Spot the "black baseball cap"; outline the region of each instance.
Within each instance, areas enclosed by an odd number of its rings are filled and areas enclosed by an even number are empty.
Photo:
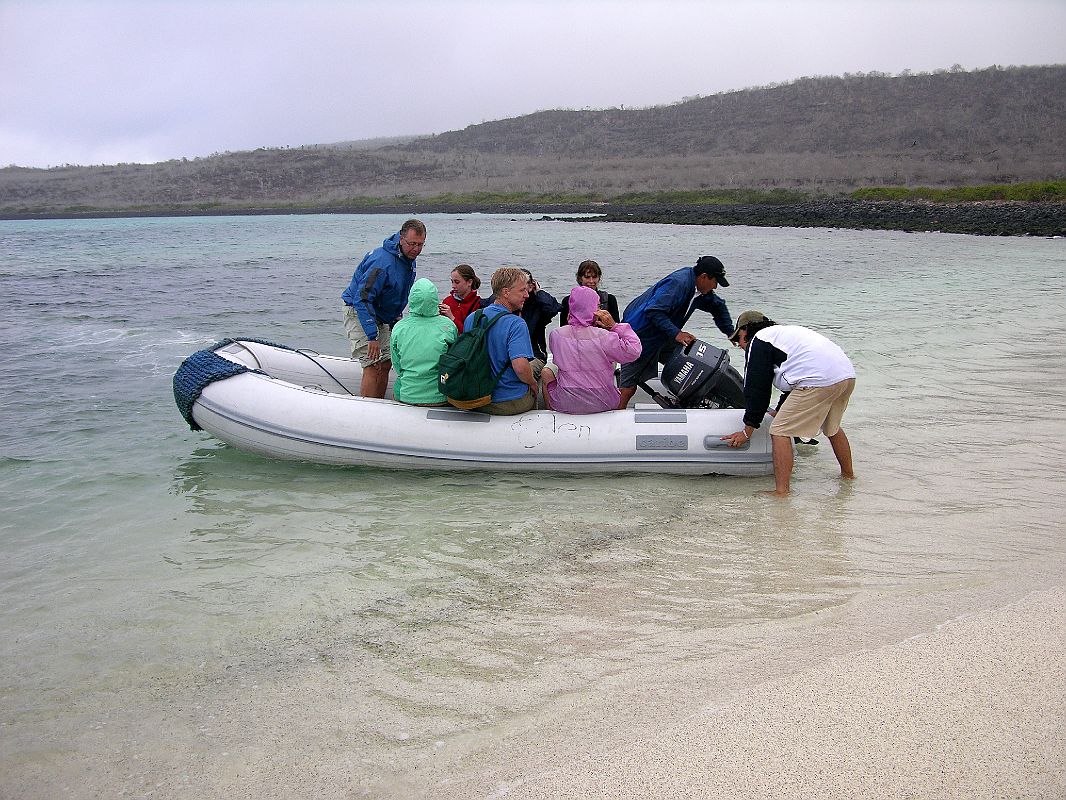
[[[696,275],[703,274],[716,278],[720,286],[727,287],[730,285],[725,276],[725,269],[723,264],[717,257],[711,256],[701,256],[696,263],[694,270]]]

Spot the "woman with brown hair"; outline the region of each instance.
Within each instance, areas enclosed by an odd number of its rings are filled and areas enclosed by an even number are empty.
[[[451,291],[441,305],[441,313],[451,318],[460,332],[464,330],[464,321],[468,315],[479,308],[481,300],[476,292],[482,283],[471,266],[467,264],[459,264],[450,273]]]
[[[599,264],[593,260],[585,260],[578,266],[576,277],[578,286],[584,286],[596,291],[599,297],[599,309],[608,311],[614,320],[620,320],[618,305],[615,296],[599,289],[599,284],[602,278],[602,270]],[[566,326],[569,314],[569,297],[562,299],[561,324]]]

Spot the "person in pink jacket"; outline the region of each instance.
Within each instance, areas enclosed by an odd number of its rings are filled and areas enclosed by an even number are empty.
[[[541,376],[546,404],[550,409],[569,414],[588,414],[616,410],[620,401],[620,394],[615,382],[614,363],[630,363],[641,355],[640,339],[628,324],[616,322],[608,311],[599,309],[600,298],[596,291],[584,286],[576,286],[569,295],[569,323],[549,333],[549,347],[553,362],[546,365]]]

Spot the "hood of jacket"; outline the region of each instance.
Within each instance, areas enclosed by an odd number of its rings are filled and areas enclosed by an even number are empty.
[[[420,278],[413,284],[409,296],[409,309],[412,314],[424,317],[438,316],[440,299],[435,285],[428,278]]]
[[[589,327],[593,324],[594,312],[598,309],[600,300],[599,295],[595,290],[584,286],[576,286],[571,291],[569,297],[569,324],[578,327]]]

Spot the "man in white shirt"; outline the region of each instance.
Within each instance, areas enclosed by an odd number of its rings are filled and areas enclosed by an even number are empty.
[[[828,437],[845,479],[854,479],[854,473],[850,444],[840,424],[855,385],[855,368],[842,349],[823,335],[802,326],[776,324],[759,311],[745,311],[738,319],[731,341],[745,350],[745,401],[744,428],[722,439],[734,447],[742,447],[759,426],[768,411],[772,388],[776,386],[782,393],[770,430],[775,478],[774,496],[787,496],[790,492],[790,479],[793,467],[793,437],[811,438],[821,431]]]

